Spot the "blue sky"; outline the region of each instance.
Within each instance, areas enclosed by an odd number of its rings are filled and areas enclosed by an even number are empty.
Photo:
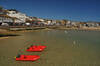
[[[0,5],[7,9],[9,9],[13,8],[18,10],[22,12],[27,14],[29,16],[34,16],[44,18],[59,19],[66,19],[78,21],[100,21],[100,0],[0,0]]]

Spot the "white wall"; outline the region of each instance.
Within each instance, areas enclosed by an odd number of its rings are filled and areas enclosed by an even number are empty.
[[[12,18],[0,17],[0,22],[13,22],[13,19]]]
[[[16,11],[7,11],[10,13],[6,14],[9,16],[19,18],[17,19],[22,20],[17,22],[26,22],[26,18],[27,18],[26,14],[20,13],[21,12],[16,13]]]

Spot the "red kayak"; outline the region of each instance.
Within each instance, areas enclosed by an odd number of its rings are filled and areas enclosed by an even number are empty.
[[[26,51],[42,51],[47,47],[45,46],[33,46],[29,47]]]
[[[45,49],[47,47],[45,46],[32,46],[30,47],[36,48],[40,48]]]
[[[37,55],[19,55],[16,57],[16,61],[35,61],[39,59],[41,57]]]

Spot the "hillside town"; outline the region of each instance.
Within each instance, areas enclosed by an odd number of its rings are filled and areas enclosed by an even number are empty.
[[[73,21],[64,19],[62,20],[45,19],[36,17],[28,16],[25,14],[15,9],[5,9],[1,7],[0,8],[0,26],[4,26],[2,27],[7,26],[30,26],[28,27],[35,26],[43,27],[48,26],[65,26],[67,28],[72,28],[72,27],[76,28],[74,27],[79,28],[84,28],[89,27],[87,28],[92,27],[92,28],[95,27],[100,27],[100,22],[91,22],[93,21],[87,22]]]

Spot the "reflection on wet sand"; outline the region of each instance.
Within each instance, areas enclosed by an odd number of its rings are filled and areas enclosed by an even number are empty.
[[[80,31],[75,31],[71,30],[71,31],[60,30],[42,31],[43,30],[39,31],[23,32],[22,31],[21,36],[17,36],[2,40],[0,40],[0,66],[99,66],[100,64],[100,60],[99,58],[100,54],[99,49],[100,51],[100,40],[99,42],[100,36],[100,32],[98,31]],[[40,59],[34,62],[15,61],[14,56],[15,56],[20,53],[23,54],[35,55],[39,55],[40,57]],[[37,45],[45,45],[48,47],[42,53],[38,52],[28,52],[24,51],[32,44]]]

